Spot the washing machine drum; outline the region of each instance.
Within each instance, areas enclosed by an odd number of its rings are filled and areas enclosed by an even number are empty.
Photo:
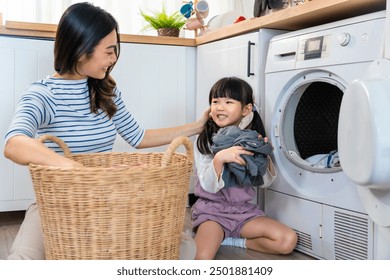
[[[340,162],[343,169],[346,175],[359,186],[359,193],[366,209],[371,218],[377,223],[384,226],[390,226],[390,121],[390,78],[386,76],[390,71],[390,62],[385,60],[376,61],[369,67],[366,78],[353,81],[347,88],[344,94],[340,110],[338,130],[338,143]]]

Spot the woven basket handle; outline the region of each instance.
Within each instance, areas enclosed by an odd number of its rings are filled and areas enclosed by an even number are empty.
[[[175,138],[170,144],[167,149],[167,150],[164,154],[161,163],[161,167],[165,167],[171,163],[171,160],[173,155],[175,151],[180,145],[184,145],[185,149],[186,147],[187,162],[191,162],[192,164],[193,156],[193,147],[192,143],[189,139],[189,138],[184,136],[180,136],[180,137]]]
[[[38,140],[39,141],[43,143],[47,141],[51,141],[57,144],[63,151],[65,156],[68,157],[71,155],[71,152],[69,148],[65,142],[59,138],[55,136],[51,135],[43,135],[39,137]]]

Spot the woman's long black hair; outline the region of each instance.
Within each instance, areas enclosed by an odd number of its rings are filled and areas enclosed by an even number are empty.
[[[235,77],[226,77],[222,78],[215,83],[211,89],[209,95],[209,102],[210,106],[213,98],[230,98],[241,102],[242,106],[243,107],[251,103],[255,109],[253,94],[253,91],[250,85],[245,81],[239,78]],[[203,130],[199,135],[197,142],[197,147],[199,151],[203,154],[211,154],[210,146],[212,145],[212,136],[220,129],[210,117]],[[248,129],[255,130],[264,137],[266,136],[264,126],[260,116],[257,110],[253,110],[254,116],[252,122],[245,128]]]
[[[77,65],[80,58],[84,55],[90,57],[101,40],[113,31],[116,31],[118,44],[115,52],[117,59],[119,58],[120,48],[119,28],[117,23],[113,16],[104,10],[89,3],[84,2],[71,5],[64,13],[59,22],[56,34],[54,50],[54,68],[60,74],[77,74]],[[109,74],[114,66],[114,63],[108,70],[105,77],[101,79],[88,78],[91,111],[97,113],[99,109],[105,111],[110,118],[116,113],[117,109],[113,101],[114,91],[116,84]]]

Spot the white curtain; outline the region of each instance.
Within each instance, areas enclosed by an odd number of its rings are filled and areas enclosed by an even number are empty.
[[[188,1],[176,0],[91,0],[90,2],[110,12],[117,20],[119,24],[121,33],[130,34],[138,34],[155,35],[155,31],[143,31],[145,23],[139,13],[141,8],[145,12],[150,11],[161,10],[162,5],[165,5],[167,12],[170,13],[180,10],[180,7]],[[28,22],[51,23],[57,24],[64,10],[71,4],[86,1],[62,0],[0,0],[0,11],[3,15],[3,20],[23,21]],[[250,7],[254,0],[208,0],[210,12],[206,22],[214,16],[236,9],[244,14],[246,6]],[[191,37],[191,31],[188,35],[190,35],[185,37]]]

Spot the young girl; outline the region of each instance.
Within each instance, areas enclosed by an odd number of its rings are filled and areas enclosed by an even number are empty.
[[[250,203],[256,194],[252,183],[260,180],[248,180],[247,174],[240,179],[232,180],[232,171],[238,167],[244,168],[248,161],[256,156],[252,145],[256,145],[256,149],[270,146],[266,138],[262,138],[265,134],[263,124],[259,114],[255,109],[252,89],[248,83],[236,77],[228,77],[218,80],[211,89],[209,97],[210,109],[210,119],[197,139],[195,150],[195,163],[197,178],[195,193],[199,198],[192,208],[192,216],[193,226],[196,232],[195,239],[197,247],[196,259],[213,259],[221,244],[247,248],[265,253],[278,254],[289,254],[295,248],[297,237],[295,231],[276,221],[264,216],[264,212],[259,209],[257,205]],[[251,140],[252,146],[232,145],[217,149],[214,141],[218,140],[220,147],[221,137],[225,141],[235,133],[242,129],[242,133],[249,133],[255,131],[256,142]],[[256,176],[252,177],[248,179],[256,179]]]

